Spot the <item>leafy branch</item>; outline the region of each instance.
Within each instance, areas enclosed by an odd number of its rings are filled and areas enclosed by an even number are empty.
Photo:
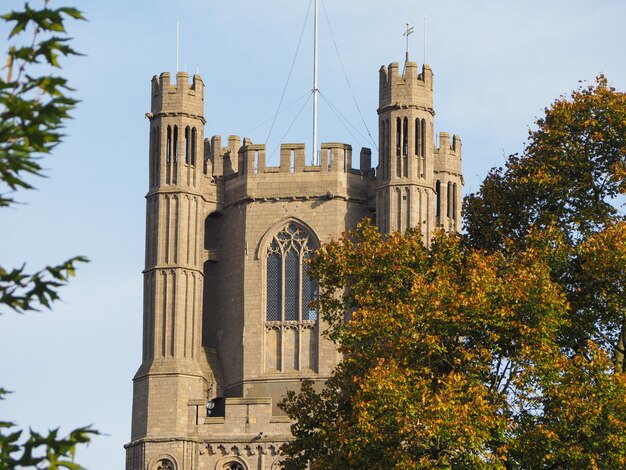
[[[0,314],[4,313],[1,308],[6,307],[18,313],[23,313],[29,311],[38,311],[40,306],[50,308],[52,302],[59,299],[58,289],[67,283],[75,273],[75,264],[88,261],[85,257],[77,256],[56,266],[49,266],[32,274],[26,273],[24,264],[19,268],[14,268],[9,271],[0,266]]]
[[[27,72],[43,63],[56,68],[60,68],[59,60],[61,56],[81,55],[69,45],[71,38],[59,36],[66,33],[65,20],[70,18],[84,21],[82,14],[75,8],[62,7],[55,9],[49,8],[46,0],[42,9],[32,9],[27,2],[22,11],[13,11],[0,17],[5,21],[14,25],[9,35],[10,40],[32,29],[32,42],[28,45],[11,45],[7,53],[6,77],[0,77],[0,207],[11,205],[16,201],[6,193],[21,189],[33,189],[32,185],[25,179],[26,174],[42,176],[41,157],[50,153],[61,141],[63,122],[70,117],[70,111],[77,105],[77,100],[66,94],[72,90],[64,77],[47,74],[38,76]]]

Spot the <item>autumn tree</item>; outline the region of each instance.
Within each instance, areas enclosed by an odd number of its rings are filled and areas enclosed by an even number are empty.
[[[464,206],[464,226],[467,232],[467,238],[473,246],[490,249],[503,249],[506,239],[523,244],[532,227],[543,229],[556,226],[570,243],[577,244],[592,234],[598,232],[617,219],[623,219],[614,205],[615,197],[626,192],[626,95],[609,86],[606,77],[600,75],[593,84],[580,87],[568,97],[561,97],[545,110],[545,116],[537,120],[535,129],[529,131],[528,143],[522,155],[511,155],[503,168],[493,168],[483,182],[479,191],[467,197]]]
[[[423,247],[419,233],[392,234],[385,241],[371,225],[363,225],[355,232],[323,247],[311,264],[312,274],[320,280],[320,305],[329,328],[327,334],[338,345],[345,358],[320,393],[306,383],[300,394],[290,393],[282,406],[296,422],[292,429],[296,440],[286,445],[288,468],[303,468],[309,460],[314,468],[430,468],[439,467],[476,468],[501,466],[507,457],[519,397],[530,392],[540,364],[557,354],[556,333],[565,320],[566,301],[558,287],[552,283],[539,250],[530,250],[510,259],[499,253],[487,254],[461,246],[459,238],[438,236],[430,248]]]
[[[306,382],[299,393],[290,392],[280,406],[292,417],[294,440],[284,447],[287,468],[381,468],[595,468],[613,468],[626,465],[626,450],[623,445],[626,428],[626,380],[623,374],[615,374],[607,354],[591,342],[573,356],[559,344],[559,334],[570,322],[569,304],[562,287],[551,279],[550,265],[554,255],[553,234],[532,231],[526,249],[507,252],[470,248],[457,237],[438,236],[430,247],[423,247],[419,233],[391,234],[385,240],[373,226],[365,225],[322,248],[311,263],[311,274],[319,279],[320,293],[319,304],[328,327],[326,334],[345,356],[321,391]]]
[[[22,9],[2,15],[2,20],[12,26],[3,74],[0,78],[0,208],[16,204],[13,194],[20,189],[33,189],[28,177],[42,176],[41,158],[50,154],[63,137],[61,131],[77,101],[72,96],[66,79],[47,70],[60,68],[59,57],[78,54],[69,44],[70,40],[66,34],[65,23],[67,19],[84,19],[79,10],[69,7],[51,8],[46,0],[40,8],[32,9],[27,2]],[[73,461],[76,445],[88,442],[95,431],[87,427],[74,430],[66,437],[59,436],[58,429],[42,434],[32,431],[26,434],[10,422],[0,421],[0,470],[21,468],[78,469],[82,467]],[[58,291],[74,273],[76,264],[87,260],[80,256],[34,272],[27,272],[25,265],[9,268],[0,265],[0,314],[11,312],[23,313],[49,307],[59,296]],[[0,387],[0,399],[4,399],[8,392]]]
[[[287,468],[464,468],[553,469],[626,468],[626,379],[624,361],[626,298],[626,227],[615,201],[626,189],[626,101],[623,93],[615,91],[601,75],[594,83],[557,100],[538,121],[523,154],[510,156],[504,168],[492,169],[478,192],[465,201],[466,233],[462,238],[440,235],[426,248],[416,233],[381,235],[367,224],[322,248],[311,263],[311,272],[320,282],[319,306],[330,338],[345,356],[321,391],[306,382],[299,393],[290,392],[281,405],[293,420],[294,440],[283,447]]]
[[[526,245],[531,230],[551,230],[560,253],[551,262],[552,278],[562,286],[572,307],[570,325],[562,333],[562,345],[577,350],[591,340],[600,345],[615,359],[618,369],[625,371],[624,356],[625,312],[616,299],[623,298],[623,264],[625,236],[622,224],[625,215],[618,209],[626,190],[626,95],[609,86],[606,78],[600,75],[594,84],[580,87],[568,97],[561,97],[545,110],[545,116],[538,120],[535,129],[530,131],[528,143],[522,155],[511,155],[503,168],[492,169],[477,192],[466,197],[464,208],[466,239],[471,246],[491,250],[517,249]],[[610,246],[612,255],[600,253]]]

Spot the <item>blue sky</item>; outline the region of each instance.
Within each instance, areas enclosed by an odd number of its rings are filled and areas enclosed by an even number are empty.
[[[124,468],[124,444],[129,439],[133,375],[140,363],[142,286],[148,126],[144,113],[150,110],[150,77],[163,71],[176,71],[175,23],[180,17],[180,68],[201,74],[205,83],[205,136],[237,134],[259,144],[268,141],[268,154],[282,141],[311,143],[311,102],[290,130],[286,132],[302,101],[280,115],[268,140],[269,121],[279,103],[310,0],[178,0],[79,2],[90,22],[69,24],[75,47],[87,56],[64,61],[64,71],[82,100],[66,130],[66,140],[44,164],[48,178],[32,180],[39,190],[16,194],[23,205],[0,211],[0,263],[7,267],[26,263],[32,269],[83,253],[92,259],[62,293],[63,300],[50,312],[0,317],[0,385],[16,393],[0,404],[0,417],[42,430],[60,425],[63,432],[91,422],[105,434],[77,454],[77,460],[90,469]],[[332,34],[320,5],[320,92],[366,135],[335,52],[333,36],[357,101],[370,131],[376,135],[379,66],[403,59],[405,43],[402,34],[406,21],[415,25],[416,33],[410,37],[411,59],[423,63],[423,18],[428,22],[427,60],[435,74],[436,132],[459,133],[463,142],[464,192],[475,191],[489,168],[503,163],[506,154],[522,151],[530,125],[554,99],[603,72],[615,88],[626,90],[625,32],[626,4],[623,0],[513,1],[325,0]],[[291,104],[311,90],[312,21],[310,17],[283,104]],[[367,140],[346,130],[321,98],[320,103],[320,141],[350,142],[355,149],[368,145]],[[3,1],[3,12],[20,4],[14,0]],[[0,24],[0,37],[7,38],[8,28]]]

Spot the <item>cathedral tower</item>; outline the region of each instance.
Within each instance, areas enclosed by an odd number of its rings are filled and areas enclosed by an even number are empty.
[[[309,275],[307,261],[322,244],[338,238],[367,217],[375,217],[381,233],[419,227],[427,243],[436,229],[456,230],[460,229],[461,139],[441,132],[437,148],[434,135],[433,74],[426,64],[418,75],[416,63],[408,62],[402,75],[396,63],[381,68],[379,97],[380,149],[378,171],[371,169],[371,150],[364,148],[353,157],[353,146],[338,142],[322,143],[318,164],[306,165],[304,143],[284,143],[274,161],[264,146],[234,135],[204,139],[204,112],[203,83],[200,77],[177,72],[175,84],[167,72],[152,78],[149,138],[149,186],[147,198],[142,362],[134,378],[131,442],[127,446],[126,470],[279,470],[281,461],[280,446],[291,438],[289,418],[276,405],[289,390],[298,390],[304,378],[321,388],[342,356],[323,333],[328,326],[316,308],[317,284]]]

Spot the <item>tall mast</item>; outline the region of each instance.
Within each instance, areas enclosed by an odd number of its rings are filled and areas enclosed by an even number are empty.
[[[318,46],[318,0],[315,0],[314,17],[314,56],[313,79],[313,153],[312,164],[317,165],[319,164],[317,156],[317,111],[318,89],[317,76],[318,54],[317,50]]]

